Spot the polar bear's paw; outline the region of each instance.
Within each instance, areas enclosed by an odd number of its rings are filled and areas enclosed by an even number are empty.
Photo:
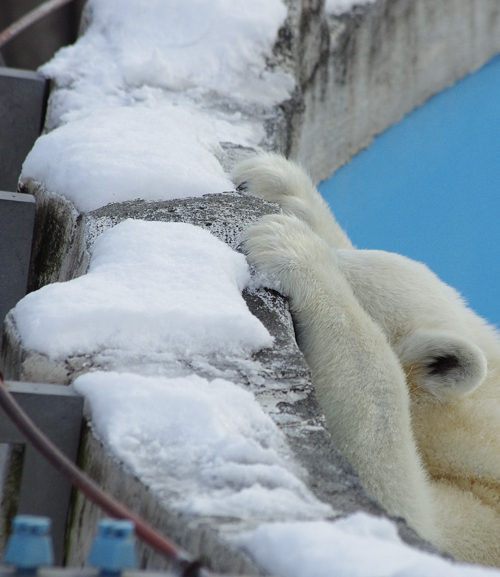
[[[293,215],[266,215],[257,224],[246,231],[242,240],[242,247],[247,256],[249,264],[253,266],[258,274],[263,275],[286,296],[299,300],[306,298],[315,277],[315,268],[327,265],[331,258],[331,252],[326,243],[313,232],[308,225]]]
[[[271,153],[259,154],[242,162],[236,166],[231,174],[231,178],[235,185],[241,190],[247,190],[253,194],[271,202],[279,202],[286,196],[290,196],[290,178],[295,166],[287,160],[282,155]]]
[[[471,342],[444,331],[430,330],[417,330],[397,344],[394,349],[406,371],[408,380],[439,399],[446,400],[467,394],[476,389],[485,380],[487,369],[487,363],[483,352]]]
[[[314,232],[334,248],[352,248],[352,244],[331,213],[327,204],[323,199],[308,174],[298,165],[275,153],[262,153],[244,161],[234,168],[231,177],[239,190],[244,190],[267,201],[279,204],[284,213],[294,215],[309,225]]]
[[[244,161],[236,166],[230,176],[239,190],[246,190],[263,199],[281,204],[292,196],[301,196],[303,182],[307,177],[300,168],[279,154],[273,153],[263,153]]]

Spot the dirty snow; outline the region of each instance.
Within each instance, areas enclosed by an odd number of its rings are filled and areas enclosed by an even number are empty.
[[[50,284],[22,299],[14,309],[15,322],[25,347],[44,354],[53,359],[63,359],[69,356],[95,353],[104,349],[118,351],[124,355],[141,353],[146,356],[155,352],[169,353],[172,359],[214,354],[246,358],[254,351],[272,345],[272,339],[260,321],[250,313],[241,295],[242,290],[250,278],[245,258],[205,230],[185,223],[170,223],[127,220],[102,234],[94,243],[92,260],[87,274],[68,282]]]
[[[76,44],[63,49],[39,71],[54,80],[57,88],[51,98],[47,127],[53,131],[39,138],[24,164],[22,178],[43,182],[48,189],[72,200],[80,211],[89,211],[110,203],[139,198],[164,200],[224,191],[234,188],[214,156],[222,153],[220,141],[256,148],[265,135],[262,123],[256,120],[253,111],[267,109],[287,98],[294,87],[294,79],[278,67],[269,67],[266,61],[288,12],[282,0],[189,0],[128,0],[88,0],[93,22]]]

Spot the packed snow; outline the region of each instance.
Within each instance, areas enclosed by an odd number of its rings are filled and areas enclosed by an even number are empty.
[[[191,103],[177,106],[161,97],[150,96],[146,105],[101,108],[67,123],[39,138],[24,164],[22,179],[30,178],[43,183],[50,191],[58,193],[74,202],[78,210],[88,212],[110,203],[140,198],[146,200],[162,200],[200,196],[204,194],[217,193],[234,189],[213,153],[219,148],[219,140],[247,145],[260,139],[252,136],[253,128],[244,124],[236,127],[227,120],[199,112]]]
[[[357,513],[347,518],[334,522],[317,521],[262,524],[258,529],[239,538],[237,543],[248,551],[270,574],[286,577],[371,577],[484,577],[492,577],[500,575],[499,571],[471,565],[456,564],[429,554],[413,549],[401,541],[393,524],[387,519],[373,517],[363,513]]]
[[[288,453],[282,433],[249,392],[225,380],[215,379],[210,382],[196,375],[180,378],[145,377],[132,374],[93,372],[79,377],[73,386],[90,402],[93,427],[99,438],[148,486],[171,503],[174,508],[185,513],[248,519],[311,519],[334,514],[330,507],[316,500],[299,478],[300,471],[294,470],[293,461],[284,457]]]
[[[259,320],[250,313],[241,295],[242,290],[250,279],[247,262],[244,257],[203,229],[189,224],[127,220],[105,232],[96,240],[88,274],[67,282],[50,284],[28,295],[18,303],[14,310],[16,325],[25,346],[55,359],[92,353],[105,349],[144,355],[154,352],[170,353],[172,359],[214,354],[247,357],[255,351],[272,345],[272,338]]]
[[[139,198],[165,200],[225,191],[234,188],[215,157],[222,152],[220,141],[256,148],[266,135],[262,122],[255,120],[254,109],[265,110],[288,98],[295,85],[293,78],[278,66],[268,67],[267,60],[287,13],[283,0],[189,0],[134,0],[88,0],[93,22],[75,45],[63,49],[39,71],[55,82],[56,88],[51,97],[47,127],[51,131],[39,139],[24,163],[22,178],[41,182],[50,190],[70,199],[80,211],[89,211],[110,203]]]
[[[135,0],[89,0],[88,5],[92,18],[89,28],[76,44],[63,49],[39,71],[55,82],[56,89],[52,93],[47,124],[49,132],[38,140],[23,165],[22,180],[32,179],[72,201],[78,210],[88,212],[110,203],[136,199],[164,200],[190,197],[231,190],[232,186],[217,160],[222,154],[221,141],[257,149],[266,136],[262,120],[255,117],[254,110],[265,110],[289,98],[295,86],[294,78],[278,66],[268,64],[278,32],[288,13],[283,0],[189,0]],[[353,0],[327,0],[326,9],[333,13],[344,13],[354,4]]]

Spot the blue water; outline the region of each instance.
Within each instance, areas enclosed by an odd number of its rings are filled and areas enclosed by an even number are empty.
[[[375,139],[370,148],[361,152],[319,187],[341,225],[358,248],[380,249],[399,253],[425,263],[447,283],[459,290],[476,312],[500,328],[500,233],[500,55],[483,67],[433,98]]]

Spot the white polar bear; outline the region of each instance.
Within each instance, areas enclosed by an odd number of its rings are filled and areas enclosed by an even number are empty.
[[[289,299],[300,346],[310,366],[317,395],[336,446],[354,464],[364,484],[391,515],[404,517],[422,536],[460,560],[500,567],[500,339],[496,331],[467,307],[457,292],[439,280],[426,266],[396,254],[354,249],[307,175],[299,167],[274,153],[259,155],[236,166],[232,175],[235,184],[266,200],[280,204],[283,214],[266,216],[246,232],[243,245],[250,263],[260,272],[279,282],[280,289]]]

